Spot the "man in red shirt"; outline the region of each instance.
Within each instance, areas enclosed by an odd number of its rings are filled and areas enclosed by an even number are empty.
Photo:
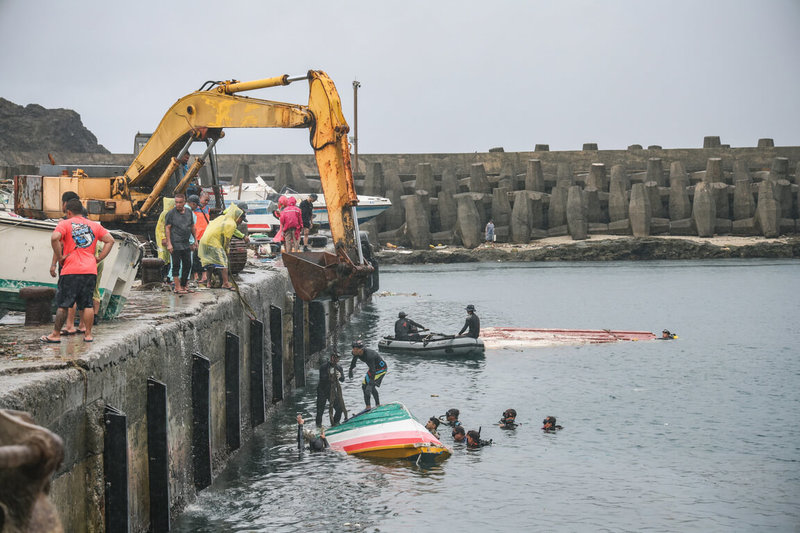
[[[67,219],[59,222],[50,238],[56,261],[61,264],[61,269],[56,296],[57,309],[53,333],[41,336],[40,341],[47,343],[60,343],[61,328],[65,322],[69,308],[76,304],[86,326],[84,342],[93,342],[92,329],[94,314],[92,298],[97,276],[97,264],[109,254],[114,244],[114,239],[109,232],[98,223],[82,217],[83,208],[79,199],[71,199],[66,204]],[[98,240],[104,243],[102,251],[95,257],[95,251]]]

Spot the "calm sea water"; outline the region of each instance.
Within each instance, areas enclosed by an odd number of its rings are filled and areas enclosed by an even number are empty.
[[[433,330],[454,333],[463,325],[465,304],[474,303],[484,326],[639,329],[659,332],[665,327],[679,334],[678,340],[488,352],[481,360],[456,360],[385,356],[390,369],[380,390],[382,402],[402,400],[421,421],[456,406],[467,429],[482,427],[482,436],[495,444],[475,452],[456,446],[454,455],[440,465],[426,469],[405,462],[379,462],[331,453],[297,455],[294,418],[298,411],[313,419],[316,375],[284,405],[276,419],[262,427],[221,476],[174,522],[176,531],[800,531],[800,300],[797,296],[800,262],[787,260],[445,265],[383,268],[380,289],[391,294],[374,297],[339,338],[343,348],[354,335],[362,335],[374,349],[379,337],[389,333],[400,309]],[[364,407],[359,381],[365,369],[359,362],[356,378],[345,384],[345,398],[352,413]],[[502,411],[510,407],[517,409],[520,428],[509,433],[496,427]],[[554,414],[565,428],[555,435],[540,431],[543,417]],[[442,441],[453,443],[446,430]]]

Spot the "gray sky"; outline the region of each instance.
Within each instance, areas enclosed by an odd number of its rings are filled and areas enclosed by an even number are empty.
[[[499,145],[510,151],[532,150],[535,143],[549,143],[551,150],[577,150],[586,142],[598,142],[600,149],[623,149],[631,144],[658,144],[667,148],[700,147],[705,135],[718,135],[731,146],[754,146],[760,137],[773,137],[777,146],[800,145],[800,0],[578,1],[364,1],[314,2],[304,0],[219,2],[212,1],[0,0],[0,95],[16,103],[75,109],[103,146],[116,153],[131,153],[134,133],[153,131],[168,108],[180,97],[199,88],[204,81],[226,79],[251,80],[283,74],[301,75],[311,68],[325,70],[338,86],[347,119],[353,127],[353,79],[359,79],[359,153],[425,153],[485,151]],[[310,153],[306,130],[229,130],[217,146],[220,153]],[[247,94],[267,99],[306,104],[306,82]]]

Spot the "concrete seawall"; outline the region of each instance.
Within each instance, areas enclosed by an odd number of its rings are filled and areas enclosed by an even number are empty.
[[[46,328],[2,327],[0,334],[22,339],[18,357],[0,360],[0,408],[28,411],[36,422],[63,437],[67,454],[53,481],[51,494],[66,531],[111,531],[127,522],[132,532],[163,528],[171,513],[182,509],[225,465],[227,460],[294,387],[305,385],[305,372],[318,365],[319,354],[329,342],[329,335],[358,307],[365,294],[333,304],[329,302],[304,303],[294,298],[286,271],[260,271],[242,276],[241,291],[257,315],[255,320],[248,316],[235,293],[221,290],[203,291],[179,298],[167,292],[141,292],[133,295],[121,319],[97,326],[95,343],[85,345],[79,337],[64,337],[62,344],[43,346],[32,340]]]

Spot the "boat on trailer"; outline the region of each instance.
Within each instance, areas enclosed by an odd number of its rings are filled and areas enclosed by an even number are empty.
[[[400,401],[378,406],[355,415],[343,423],[326,430],[325,437],[332,449],[346,452],[347,454],[373,458],[390,459],[408,459],[426,461],[435,461],[442,460],[450,456],[452,451],[415,419],[408,409]]]
[[[396,354],[409,354],[438,357],[447,356],[469,356],[482,355],[484,351],[484,340],[465,336],[457,336],[434,333],[425,336],[420,340],[399,340],[389,335],[379,341],[378,348],[380,352]]]
[[[585,329],[545,329],[501,327],[489,327],[481,329],[481,335],[484,339],[487,349],[518,349],[532,347],[610,343],[624,341],[641,341],[656,340],[656,334],[646,331],[633,331],[602,329],[597,330]]]

